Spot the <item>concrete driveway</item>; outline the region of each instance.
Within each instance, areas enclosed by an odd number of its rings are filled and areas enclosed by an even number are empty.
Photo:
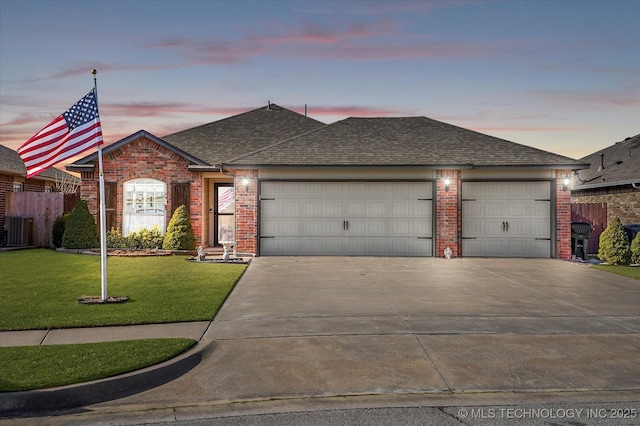
[[[166,385],[120,400],[124,404],[152,403],[171,407],[181,402],[202,403],[354,395],[442,394],[500,392],[632,391],[637,397],[640,386],[640,282],[558,260],[490,259],[461,259],[294,257],[256,257],[199,344],[209,347],[198,367]]]
[[[640,282],[595,270],[585,265],[549,259],[469,259],[329,257],[264,257],[254,259],[196,348],[180,360],[142,372],[62,391],[35,391],[34,398],[53,400],[68,398],[70,392],[87,401],[82,409],[94,422],[101,418],[112,422],[118,415],[124,424],[138,413],[145,422],[195,418],[205,413],[231,414],[362,406],[437,406],[567,402],[640,401]],[[85,422],[87,417],[61,417],[56,420]]]

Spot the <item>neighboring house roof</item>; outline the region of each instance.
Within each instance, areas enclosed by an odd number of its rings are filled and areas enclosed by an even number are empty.
[[[326,125],[321,122],[271,103],[261,108],[165,136],[162,139],[173,145],[213,166],[217,166],[228,160],[300,134]]]
[[[172,145],[152,134],[144,130],[139,130],[139,131],[105,147],[102,151],[104,155],[114,151],[127,144],[142,137],[146,138],[171,151],[181,156],[196,165],[206,165],[206,163],[190,154]],[[71,164],[67,165],[67,170],[78,170],[93,169],[98,158],[98,152],[96,151],[78,160]]]
[[[3,145],[0,145],[0,173],[15,175],[26,177],[26,168],[23,161],[16,151],[9,148]],[[64,171],[53,167],[51,167],[32,177],[32,179],[41,180],[54,180],[62,178],[66,180],[79,181],[79,178]]]
[[[228,166],[250,165],[263,166],[318,165],[329,166],[443,166],[465,168],[488,167],[550,167],[579,169],[588,166],[573,159],[490,136],[424,117],[401,117],[397,118],[348,118],[309,132],[235,158],[227,162]]]
[[[580,159],[581,162],[590,163],[589,169],[577,171],[574,175],[572,188],[575,190],[580,190],[632,184],[640,185],[640,134],[638,134]]]

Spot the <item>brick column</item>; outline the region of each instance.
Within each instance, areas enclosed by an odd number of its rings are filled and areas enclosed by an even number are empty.
[[[555,187],[556,191],[556,206],[555,210],[556,220],[556,257],[560,259],[571,259],[571,191],[569,186],[566,190],[563,187],[563,181],[565,177],[570,177],[571,170],[556,170],[556,183]]]
[[[236,211],[235,215],[236,225],[236,234],[237,251],[240,253],[250,253],[257,254],[257,248],[258,204],[258,175],[257,170],[238,170],[236,173],[235,183]],[[243,183],[246,178],[249,184],[245,187]]]
[[[452,251],[452,257],[461,257],[461,245],[460,241],[461,229],[461,194],[460,190],[461,174],[459,170],[436,170],[436,194],[435,198],[436,208],[436,257],[444,257],[444,251],[448,246]],[[450,179],[450,183],[447,190],[445,183],[446,178]]]

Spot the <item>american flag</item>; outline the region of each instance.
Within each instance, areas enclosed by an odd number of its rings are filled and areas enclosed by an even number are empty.
[[[103,140],[95,91],[95,88],[70,108],[55,119],[21,146],[17,152],[22,159],[27,170],[27,177],[29,178],[64,160],[102,144]]]

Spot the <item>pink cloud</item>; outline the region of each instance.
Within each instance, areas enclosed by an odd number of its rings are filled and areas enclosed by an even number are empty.
[[[496,41],[488,43],[474,41],[451,43],[444,43],[430,40],[426,35],[403,32],[399,23],[392,19],[386,18],[373,22],[353,21],[327,24],[303,20],[296,25],[285,25],[276,20],[272,20],[267,28],[260,31],[253,30],[243,37],[224,41],[203,41],[186,38],[175,38],[145,46],[142,48],[167,49],[182,57],[186,57],[191,64],[208,64],[231,65],[260,56],[289,57],[306,57],[325,60],[340,59],[362,60],[368,61],[400,59],[449,58],[459,58],[531,52],[538,47],[527,46],[527,41],[517,40]]]
[[[330,117],[334,117],[338,116],[342,118],[353,117],[382,117],[406,115],[402,111],[385,108],[367,107],[354,105],[348,106],[316,106],[310,105],[307,109],[309,116],[313,118]],[[305,111],[298,108],[288,108],[297,112],[302,113]]]
[[[546,100],[556,104],[567,105],[571,105],[574,107],[593,107],[597,106],[606,107],[621,107],[623,108],[640,106],[640,96],[637,96],[638,91],[638,87],[625,87],[623,88],[617,88],[610,91],[587,91],[583,92],[559,90],[539,91],[536,94]]]

